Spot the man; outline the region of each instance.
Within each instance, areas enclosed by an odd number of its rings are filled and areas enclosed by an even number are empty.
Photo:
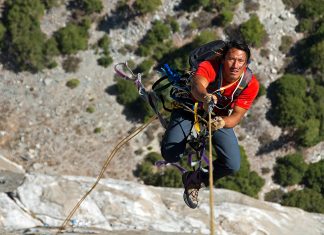
[[[238,171],[240,167],[240,152],[238,143],[233,129],[240,121],[251,106],[253,101],[258,94],[259,84],[254,75],[238,96],[234,98],[235,91],[240,88],[241,81],[246,73],[250,57],[250,48],[244,43],[229,40],[226,44],[221,58],[200,63],[192,80],[191,91],[194,100],[202,102],[206,110],[212,101],[216,107],[213,111],[216,115],[213,120],[212,125],[212,141],[218,157],[213,162],[213,177],[214,181]],[[168,162],[178,162],[184,153],[188,136],[189,136],[194,123],[194,118],[192,113],[181,109],[174,109],[171,115],[170,122],[163,138],[161,146],[161,152],[164,159]],[[186,172],[182,177],[185,189],[184,194],[184,200],[190,208],[196,208],[198,204],[198,192],[202,185],[208,186],[209,177],[207,173],[200,170]]]

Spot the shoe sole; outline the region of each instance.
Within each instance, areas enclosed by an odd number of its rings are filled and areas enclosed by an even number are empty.
[[[189,202],[187,197],[186,190],[187,189],[185,189],[183,195],[183,199],[186,204],[189,208],[193,209],[197,208],[198,204],[193,204]],[[187,176],[187,174],[185,172],[182,176],[182,181],[185,188],[185,181],[185,180]],[[186,174],[186,176],[184,175]]]

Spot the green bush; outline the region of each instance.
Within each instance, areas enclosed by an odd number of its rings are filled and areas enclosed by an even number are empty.
[[[98,64],[106,68],[111,64],[113,63],[113,61],[112,57],[104,55],[104,56],[101,57],[97,60]]]
[[[75,2],[74,4],[80,9],[86,13],[86,14],[99,13],[102,11],[103,7],[102,0],[75,0]]]
[[[139,95],[137,90],[133,82],[131,81],[126,80],[122,79],[117,79],[116,87],[117,97],[117,102],[121,104],[126,105],[132,103],[138,99]]]
[[[321,160],[321,161],[309,165],[308,169],[305,173],[303,183],[304,181],[305,186],[324,195],[324,183],[323,185],[324,179],[324,160]]]
[[[46,9],[48,9],[59,6],[59,2],[60,4],[59,0],[42,0],[42,2],[44,5]]]
[[[94,106],[90,106],[86,108],[86,112],[90,113],[94,113],[95,111],[95,107]]]
[[[271,101],[271,107],[269,111],[273,118],[273,122],[281,127],[285,128],[290,127],[297,127],[304,123],[305,119],[305,115],[308,108],[305,103],[307,84],[305,78],[299,75],[285,74],[285,75],[271,84],[268,90],[268,95]]]
[[[89,39],[88,31],[88,27],[84,25],[78,25],[73,23],[69,23],[63,28],[62,28],[55,32],[54,36],[57,42],[59,50],[64,54],[73,54],[80,50],[86,50],[88,46],[88,37]]]
[[[265,31],[264,26],[260,21],[257,15],[255,14],[251,14],[250,19],[240,25],[240,31],[246,42],[257,48],[261,46],[265,40],[267,36],[267,32]]]
[[[234,15],[233,11],[229,10],[225,10],[221,12],[219,16],[219,21],[220,25],[224,27],[228,25],[232,20],[234,16]]]
[[[277,203],[281,203],[284,193],[281,189],[276,189],[274,190],[273,190],[265,194],[265,200],[271,202]]]
[[[97,127],[94,129],[94,133],[97,134],[98,134],[102,132],[102,128],[98,127]]]
[[[300,183],[304,176],[304,174],[307,169],[307,165],[304,161],[303,156],[300,154],[296,153],[296,154],[287,155],[287,156],[280,158],[276,159],[276,164],[274,168],[274,173],[273,178],[274,182],[275,182],[283,186],[295,185]]]
[[[161,5],[162,4],[161,0],[152,0],[148,1],[144,0],[135,0],[134,4],[133,2],[133,6],[134,10],[139,14],[143,14],[142,15],[156,11]]]
[[[259,87],[259,91],[257,95],[257,98],[262,97],[260,96],[266,95],[266,91],[267,91],[265,86],[261,83],[260,83]]]
[[[6,42],[6,48],[4,48],[4,52],[8,54],[7,57],[13,61],[11,61],[20,71],[27,70],[34,72],[39,71],[53,63],[51,56],[47,54],[46,55],[47,41],[45,34],[40,30],[40,18],[44,15],[45,9],[43,4],[39,0],[19,1],[8,0],[6,3],[6,10],[4,13],[3,19],[5,23],[6,30],[0,27],[0,35]],[[5,30],[7,34],[4,34]]]
[[[137,67],[135,71],[137,73],[142,73],[143,75],[142,77],[145,79],[147,79],[152,68],[154,64],[154,61],[151,59],[145,59],[147,60],[143,60]]]
[[[280,44],[279,49],[282,53],[287,54],[289,51],[292,45],[293,41],[292,37],[287,35],[285,35],[281,37],[281,46]]]
[[[146,121],[149,117],[153,115],[153,112],[148,104],[139,96],[138,92],[134,83],[130,81],[121,79],[118,79],[116,85],[117,98],[117,102],[124,105],[127,110],[131,112],[131,115],[133,119],[137,119],[141,121]]]
[[[256,197],[263,186],[265,182],[265,180],[259,176],[256,172],[252,171],[251,173],[250,169],[250,165],[248,161],[247,156],[243,148],[241,146],[240,150],[241,156],[241,165],[240,169],[237,173],[232,176],[227,176],[217,181],[215,185],[218,187],[237,191],[250,196],[255,197]]]
[[[2,48],[4,42],[3,41],[5,36],[6,30],[5,26],[0,22],[0,48]]]
[[[319,193],[313,190],[306,188],[306,189],[298,191],[294,191],[290,192],[289,193],[284,195],[282,201],[282,205],[286,206],[297,207],[305,210],[309,212],[322,213],[324,213],[324,200],[323,196]]]
[[[271,102],[271,107],[268,113],[268,117],[272,123],[281,127],[291,130],[296,136],[297,143],[303,146],[312,146],[324,139],[322,135],[323,126],[322,122],[324,114],[324,107],[323,102],[324,88],[320,85],[308,85],[306,79],[299,75],[285,74],[284,76],[274,82],[269,86],[267,94]]]
[[[78,70],[80,62],[81,62],[81,59],[77,57],[73,56],[69,56],[62,62],[62,66],[64,70],[64,71],[69,73],[76,72]]]
[[[67,81],[66,86],[70,88],[71,89],[73,89],[77,87],[78,85],[79,87],[80,81],[77,79],[69,79],[71,80]]]
[[[298,140],[298,142],[302,144],[303,146],[308,147],[312,146],[318,143],[319,142],[320,128],[320,120],[314,118],[306,120],[302,125],[301,123],[301,125],[297,132]]]
[[[206,7],[210,4],[210,0],[182,0],[181,3],[181,8],[187,11],[191,12],[196,11],[201,7]]]
[[[307,55],[306,55],[309,61],[308,61],[311,68],[320,74],[323,74],[324,72],[324,38],[323,40],[319,42],[312,45],[309,49]]]
[[[167,39],[168,39],[171,34],[171,31],[168,25],[165,24],[161,21],[157,21],[153,22],[152,27],[143,38],[141,43],[136,53],[141,56],[147,56],[152,55],[158,51],[157,47],[161,45]]]
[[[145,184],[150,185],[165,187],[182,187],[182,183],[181,176],[180,172],[177,169],[169,167],[162,169],[157,169],[154,165],[155,162],[162,159],[161,155],[155,152],[152,152],[147,155],[146,156],[144,160],[141,164],[137,166],[137,170],[136,171],[139,178],[144,181]]]
[[[291,8],[295,9],[303,0],[283,0],[284,6],[285,4],[287,8]]]

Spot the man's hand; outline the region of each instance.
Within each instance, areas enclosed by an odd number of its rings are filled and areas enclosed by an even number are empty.
[[[208,94],[204,96],[203,101],[203,106],[204,110],[208,112],[209,110],[209,106],[211,103],[216,104],[217,102],[217,97],[215,95],[211,94]]]
[[[225,126],[225,122],[223,118],[219,116],[216,116],[215,118],[211,120],[211,130],[214,131],[215,131],[224,127]]]

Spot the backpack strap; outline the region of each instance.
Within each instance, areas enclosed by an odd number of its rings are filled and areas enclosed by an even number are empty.
[[[233,96],[233,100],[235,100],[248,85],[249,82],[251,81],[253,74],[250,68],[247,67],[246,72],[245,70],[244,76],[235,92]]]

